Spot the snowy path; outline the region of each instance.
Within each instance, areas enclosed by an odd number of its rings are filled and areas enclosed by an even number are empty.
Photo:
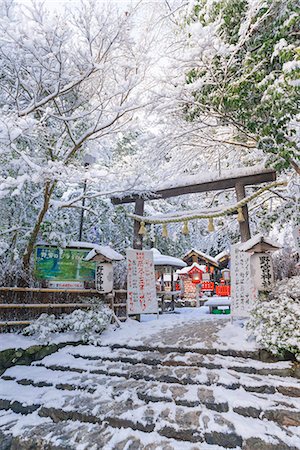
[[[98,347],[87,345],[69,346],[28,366],[17,366],[7,369],[0,380],[0,431],[3,443],[7,439],[7,449],[53,449],[83,450],[112,449],[183,450],[187,449],[212,450],[231,448],[247,450],[271,450],[300,449],[300,385],[296,376],[298,372],[291,362],[261,362],[256,359],[257,353],[253,344],[241,340],[240,345],[248,357],[241,356],[241,352],[223,344],[218,348],[218,336],[233,336],[241,332],[229,327],[229,321],[200,318],[191,320],[189,327],[183,318],[174,318],[173,326],[159,322],[134,325],[130,322],[116,333],[107,332],[103,338],[103,345]],[[206,339],[200,342],[196,330],[201,334],[215,336],[214,345],[205,345]]]

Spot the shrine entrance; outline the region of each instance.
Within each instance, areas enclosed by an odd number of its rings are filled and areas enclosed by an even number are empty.
[[[263,192],[271,188],[285,184],[280,182],[276,182],[276,171],[272,169],[260,169],[251,168],[249,169],[240,169],[240,175],[232,175],[229,170],[227,176],[219,177],[215,179],[211,178],[199,181],[195,175],[195,181],[190,183],[179,186],[164,187],[155,191],[128,194],[123,197],[112,197],[111,200],[114,205],[129,203],[135,203],[135,207],[134,214],[130,215],[134,220],[133,243],[133,248],[139,250],[143,249],[143,231],[145,223],[158,223],[164,226],[168,223],[180,222],[184,220],[186,225],[187,221],[196,219],[205,218],[209,220],[209,227],[212,224],[213,218],[236,213],[238,214],[241,242],[245,242],[251,238],[249,222],[248,202],[259,196]],[[145,201],[163,199],[196,193],[228,190],[229,189],[234,189],[236,194],[237,204],[224,208],[218,212],[193,214],[182,219],[178,214],[172,217],[155,220],[144,216],[144,209]],[[271,183],[259,189],[256,193],[246,196],[246,186],[254,186],[263,183]]]

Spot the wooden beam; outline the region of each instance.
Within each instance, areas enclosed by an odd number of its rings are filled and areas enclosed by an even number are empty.
[[[22,309],[26,308],[33,309],[37,308],[38,309],[42,309],[47,308],[45,309],[62,308],[90,308],[98,305],[95,304],[73,303],[55,303],[50,304],[46,303],[40,303],[28,304],[24,303],[20,304],[20,303],[16,304],[10,303],[11,304],[4,303],[6,304],[0,304],[0,309]]]
[[[269,182],[276,181],[276,172],[272,169],[266,169],[255,174],[225,178],[213,181],[182,186],[173,187],[165,189],[162,189],[143,194],[133,193],[135,194],[130,194],[121,198],[115,197],[111,198],[112,203],[116,205],[126,203],[136,202],[138,199],[145,200],[164,199],[188,194],[222,190],[233,188],[235,188],[236,184],[240,183],[245,186],[250,185],[254,185]]]
[[[139,234],[140,222],[134,220],[134,224],[133,245],[133,249],[142,250],[143,246],[143,236]],[[134,213],[141,216],[144,214],[144,200],[139,198],[136,198],[135,203],[135,208]]]
[[[241,242],[245,242],[251,238],[250,228],[249,221],[248,206],[246,205],[242,207],[242,210],[245,221],[243,222],[239,222],[241,239]],[[239,201],[246,197],[245,186],[240,182],[238,182],[235,187],[235,189],[238,202]]]
[[[68,289],[40,288],[36,288],[14,287],[0,287],[0,293],[3,292],[30,292],[51,293],[60,293],[64,292],[78,294],[78,293],[95,294],[99,293],[100,292],[94,289]]]

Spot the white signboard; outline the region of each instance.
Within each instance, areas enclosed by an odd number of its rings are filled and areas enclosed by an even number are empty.
[[[112,291],[113,289],[113,268],[111,263],[97,263],[96,267],[95,276],[95,286],[97,291],[103,293],[108,293]]]
[[[253,286],[259,291],[268,291],[272,290],[274,283],[274,276],[272,260],[271,255],[264,253],[255,253],[250,257],[251,273],[253,281]]]
[[[202,280],[205,281],[210,281],[210,273],[203,273],[202,276]]]
[[[49,281],[47,282],[48,288],[57,289],[75,289],[73,290],[80,289],[84,289],[84,282],[70,281]]]
[[[127,302],[128,314],[154,313],[158,313],[158,303],[156,295],[155,276],[153,258],[153,252],[150,250],[139,250],[127,249],[126,255],[127,259],[127,268],[128,272],[127,279]]]
[[[298,226],[296,226],[293,231],[293,235],[295,240],[297,250],[300,252],[300,225]]]
[[[232,317],[248,317],[253,304],[252,285],[251,281],[250,260],[250,255],[247,253],[239,250],[239,244],[231,245],[231,295],[232,299],[231,308],[231,313]]]

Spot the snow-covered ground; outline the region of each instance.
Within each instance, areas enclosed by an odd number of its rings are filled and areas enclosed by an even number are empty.
[[[235,320],[232,324],[230,318],[226,315],[214,315],[208,314],[209,308],[203,306],[198,308],[189,307],[177,308],[174,313],[167,313],[158,316],[155,314],[141,315],[141,322],[131,319],[129,319],[118,328],[114,325],[110,325],[107,330],[103,333],[100,340],[102,345],[107,345],[116,344],[121,342],[129,346],[142,345],[146,343],[149,345],[152,336],[156,336],[152,343],[161,347],[171,345],[168,335],[180,334],[184,328],[189,327],[193,332],[193,341],[188,344],[190,348],[201,348],[209,346],[211,348],[242,350],[256,350],[257,347],[254,340],[249,337],[243,320]],[[0,336],[0,351],[10,348],[27,348],[34,345],[41,345],[43,342],[33,338],[14,333],[2,333]],[[80,340],[79,336],[74,333],[66,333],[52,336],[49,343],[74,342]],[[171,346],[186,346],[179,342]],[[207,340],[207,333],[208,329],[211,337]],[[164,333],[164,339],[159,338]]]
[[[121,342],[129,346],[151,344],[151,337],[153,336],[153,345],[158,345],[161,347],[171,345],[168,335],[173,336],[179,334],[188,326],[193,332],[193,342],[189,342],[189,347],[194,349],[208,347],[213,348],[243,350],[256,350],[257,347],[254,340],[249,337],[243,320],[235,320],[232,324],[230,318],[226,315],[216,315],[208,314],[209,308],[204,306],[197,308],[190,307],[176,308],[175,313],[168,313],[160,315],[158,320],[156,315],[142,315],[140,323],[134,320],[129,319],[126,323],[122,324],[121,328],[114,331],[110,328],[103,333],[101,341],[103,345],[108,345]],[[172,346],[186,345],[179,343],[172,343]],[[164,338],[160,339],[161,334],[164,334]],[[209,330],[209,335],[205,332]]]
[[[42,345],[44,342],[29,336],[25,336],[19,333],[0,333],[0,351],[16,348],[17,349],[25,349],[37,345]],[[81,339],[79,337],[76,333],[64,333],[60,334],[51,336],[51,344],[57,344],[65,342],[77,342]]]
[[[13,439],[14,448],[29,448],[42,440],[45,445],[67,446],[73,450],[160,449],[177,450],[213,450],[226,448],[272,450],[298,449],[300,434],[299,400],[300,392],[292,363],[287,361],[271,363],[256,360],[255,343],[248,338],[243,321],[232,321],[226,316],[209,315],[206,307],[176,309],[175,313],[168,313],[159,317],[152,315],[142,316],[140,323],[130,319],[119,328],[112,324],[102,335],[100,345],[69,345],[28,366],[17,366],[7,369],[0,380],[0,402],[6,409],[0,412],[0,439]],[[33,339],[10,334],[6,344],[24,346],[35,343]],[[27,440],[24,447],[19,444]]]

